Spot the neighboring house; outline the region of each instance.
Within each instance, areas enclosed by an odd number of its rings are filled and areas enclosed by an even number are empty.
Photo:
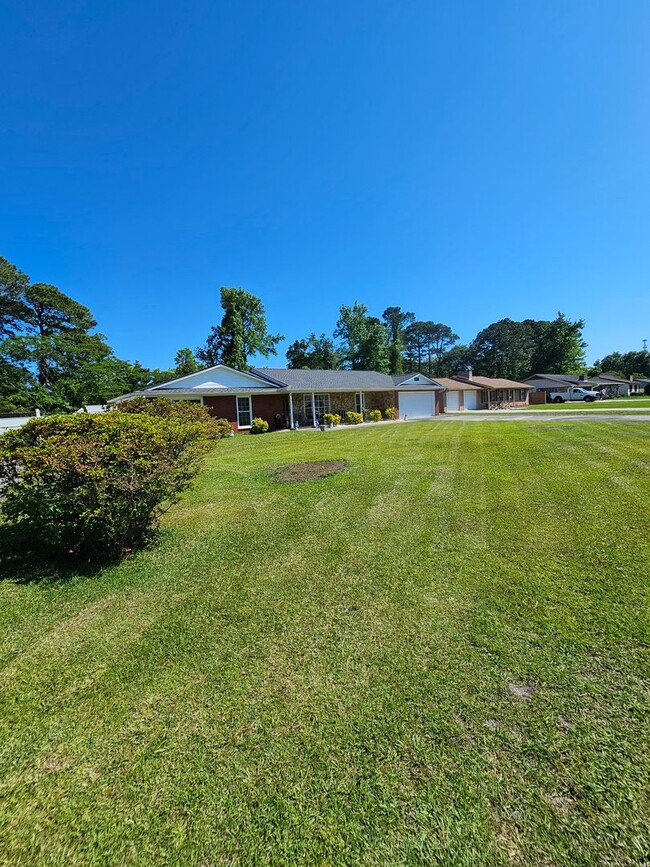
[[[238,430],[250,430],[252,418],[259,417],[267,421],[271,429],[317,425],[325,413],[385,409],[390,406],[397,407],[401,419],[430,418],[444,411],[444,387],[422,374],[387,375],[373,371],[314,370],[258,368],[245,372],[220,364],[175,380],[112,399],[109,403],[116,404],[137,396],[154,397],[194,401],[208,407],[213,416],[226,418]]]
[[[576,375],[554,374],[543,374],[537,373],[525,379],[524,383],[532,387],[535,392],[564,392],[574,386],[578,385],[580,377]]]
[[[576,385],[585,388],[604,392],[610,396],[626,396],[632,393],[642,393],[645,386],[645,380],[625,379],[612,372],[605,372],[591,377],[586,375],[579,376],[562,374],[536,374],[526,379],[526,383],[534,387],[535,392],[563,392]]]
[[[630,394],[644,394],[646,389],[650,384],[650,379],[641,377],[639,378],[630,377]]]
[[[74,413],[76,414],[80,413],[95,414],[104,414],[107,410],[107,406],[102,404],[96,404],[92,405],[84,405]]]
[[[442,385],[447,389],[445,392],[445,411],[450,412],[478,410],[480,408],[482,387],[465,381],[442,377],[437,377],[436,382]]]
[[[8,430],[20,428],[21,427],[33,418],[40,417],[40,412],[38,409],[34,416],[28,416],[12,413],[0,414],[0,434]]]
[[[590,377],[581,377],[578,384],[583,387],[605,392],[611,396],[628,396],[631,390],[630,381],[619,376],[611,372],[606,372]]]
[[[529,402],[529,393],[533,388],[530,384],[502,378],[495,378],[475,376],[470,368],[453,375],[452,380],[478,387],[481,391],[476,399],[478,404],[477,409],[488,409],[492,404],[507,403],[513,406],[526,406]]]

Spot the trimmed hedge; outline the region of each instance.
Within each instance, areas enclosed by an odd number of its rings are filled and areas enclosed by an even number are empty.
[[[363,422],[363,417],[361,413],[349,411],[346,414],[346,420],[348,424],[359,424]]]
[[[166,418],[140,413],[114,411],[103,415],[78,414],[37,419],[0,437],[0,488],[4,497],[1,507],[5,520],[24,531],[26,539],[32,539],[53,552],[92,560],[119,556],[142,542],[165,509],[177,500],[199,470],[202,456],[208,448],[204,423],[171,416]]]
[[[137,397],[118,404],[118,411],[131,414],[143,414],[160,418],[175,418],[180,420],[204,425],[206,438],[211,439],[220,439],[231,434],[233,430],[232,425],[225,418],[216,419],[211,416],[207,407],[199,404],[164,398],[153,398]]]

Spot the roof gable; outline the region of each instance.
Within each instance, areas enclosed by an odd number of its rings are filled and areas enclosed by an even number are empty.
[[[401,387],[411,385],[436,385],[438,382],[421,373],[415,373],[411,373],[396,375],[392,375],[393,382]]]
[[[267,380],[253,374],[237,370],[226,365],[219,364],[167,382],[158,384],[148,389],[148,392],[172,388],[187,390],[210,388],[208,389],[229,388],[268,388],[269,384]]]

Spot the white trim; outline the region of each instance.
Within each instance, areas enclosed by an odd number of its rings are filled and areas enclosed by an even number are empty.
[[[164,383],[160,383],[145,390],[150,391],[156,390],[162,387],[168,387],[174,383],[183,381],[212,370],[225,369],[249,378],[257,382],[262,382],[269,386],[268,380],[256,375],[244,371],[240,371],[225,364],[218,364],[210,367],[200,369],[191,374],[168,381]],[[197,386],[199,389],[201,386]]]
[[[290,423],[290,429],[294,430],[294,413],[293,404],[292,393],[289,393],[289,401]]]
[[[237,422],[237,426],[238,430],[249,429],[252,425],[253,416],[252,403],[252,395],[235,395],[236,409]],[[240,425],[239,420],[239,405],[238,403],[239,399],[248,399],[249,404],[249,408],[250,422],[248,425]]]
[[[416,373],[404,380],[395,385],[396,388],[401,388],[406,385],[414,383],[417,377],[417,384],[420,384],[421,380],[423,385],[430,384],[437,384],[435,380],[422,373]]]

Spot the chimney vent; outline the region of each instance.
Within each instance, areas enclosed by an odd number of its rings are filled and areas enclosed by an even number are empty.
[[[458,371],[457,376],[458,377],[465,380],[470,381],[472,380],[473,371],[471,367],[466,368]]]

